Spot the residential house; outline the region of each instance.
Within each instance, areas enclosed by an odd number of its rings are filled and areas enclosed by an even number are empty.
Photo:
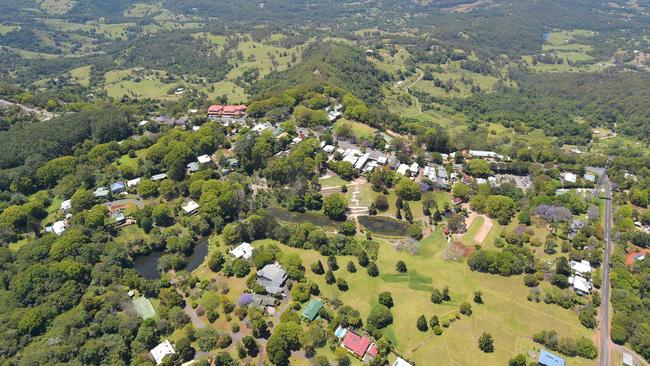
[[[202,164],[200,165],[211,163],[212,161],[210,156],[206,154],[205,154],[197,157],[197,160],[198,164]]]
[[[387,164],[391,169],[396,170],[400,166],[401,162],[396,157],[392,156],[388,158]]]
[[[124,182],[118,181],[111,184],[110,187],[111,194],[116,195],[122,193],[126,191],[126,186]]]
[[[415,162],[411,164],[409,168],[410,174],[413,176],[417,176],[419,173],[419,164]]]
[[[309,321],[313,321],[318,316],[320,311],[323,307],[323,304],[321,300],[310,300],[310,301],[305,308],[302,313],[301,316]]]
[[[470,150],[469,149],[468,154],[469,157],[478,158],[489,160],[507,160],[504,156],[492,151]]]
[[[365,166],[369,159],[369,154],[367,153],[362,155],[361,155],[354,164],[354,168],[359,171],[363,169],[364,165]]]
[[[568,184],[566,183],[575,184],[577,181],[577,175],[573,173],[569,172],[562,172],[560,176],[563,184]]]
[[[323,151],[328,154],[332,154],[335,150],[335,147],[332,145],[326,145],[323,147]]]
[[[108,197],[110,192],[109,191],[107,187],[97,187],[93,193],[93,194],[95,198],[106,198]]]
[[[127,181],[126,183],[127,187],[131,188],[135,187],[140,183],[142,178],[138,177]]]
[[[151,350],[150,352],[154,359],[157,365],[160,365],[165,357],[176,353],[172,346],[169,340],[165,340],[165,341],[161,343]]]
[[[182,209],[185,213],[190,215],[196,213],[199,207],[199,204],[193,200],[190,200],[187,202],[181,207]]]
[[[586,295],[590,293],[592,287],[590,281],[587,279],[578,275],[568,277],[568,282],[572,285],[575,292],[579,295]]]
[[[596,176],[592,174],[586,173],[585,173],[583,177],[584,179],[585,180],[589,182],[595,183],[596,179]]]
[[[167,174],[165,173],[159,173],[161,174],[152,175],[151,178],[152,181],[159,181],[164,179],[167,178]]]
[[[280,301],[274,297],[265,295],[253,294],[252,297],[252,301],[249,305],[262,309],[264,309],[268,307],[274,307],[279,305]]]
[[[399,357],[397,357],[397,358],[393,364],[393,366],[412,366],[410,363],[403,359]]]
[[[243,258],[247,260],[251,258],[252,257],[253,249],[254,249],[250,243],[244,242],[240,244],[240,245],[233,249],[229,252],[232,256],[236,258],[236,259]]]
[[[371,340],[364,336],[359,335],[351,331],[348,331],[343,339],[342,344],[343,347],[358,357],[363,359],[369,349],[371,344]]]
[[[269,264],[262,268],[261,270],[257,271],[257,282],[266,289],[267,292],[273,294],[281,293],[284,285],[287,279],[287,272],[283,267],[276,263],[272,264]]]
[[[406,176],[409,171],[409,165],[404,164],[400,164],[397,168],[396,172],[399,174]]]
[[[208,108],[208,117],[229,117],[234,118],[241,117],[245,116],[247,108],[245,105],[213,105]]]
[[[200,167],[199,168],[199,164],[196,162],[191,162],[186,165],[186,170],[188,174],[191,174],[198,171]]]
[[[564,366],[566,362],[563,358],[546,350],[547,349],[542,349],[539,354],[538,363],[543,366]]]
[[[60,210],[64,212],[64,213],[68,213],[72,208],[70,199],[69,199],[67,200],[66,200],[61,203]]]
[[[126,217],[123,212],[119,211],[115,212],[110,215],[111,220],[118,225],[121,225],[125,223],[126,221]]]
[[[60,236],[66,229],[67,225],[65,221],[61,220],[55,222],[54,223],[51,227],[51,233],[52,231],[55,235]]]
[[[581,262],[571,260],[570,263],[571,268],[574,273],[580,275],[586,275],[591,273],[591,267],[589,261],[585,260],[579,261]]]

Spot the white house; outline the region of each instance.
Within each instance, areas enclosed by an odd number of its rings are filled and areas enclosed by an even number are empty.
[[[419,174],[419,164],[415,162],[414,163],[413,162],[409,168],[409,169],[412,175],[415,176]]]
[[[576,183],[577,179],[577,175],[573,173],[569,172],[565,172],[561,173],[561,178],[564,182],[575,183]]]
[[[165,357],[169,355],[175,354],[175,351],[172,346],[168,339],[164,341],[151,350],[150,352],[154,359],[157,365],[160,365]]]
[[[140,177],[136,178],[126,181],[127,187],[131,188],[136,186],[141,182],[141,178]]]
[[[402,175],[406,175],[409,169],[409,166],[405,164],[400,164],[397,169],[396,171],[397,173]]]
[[[591,283],[586,278],[579,276],[575,275],[577,276],[570,276],[568,280],[570,284],[572,284],[575,292],[580,295],[585,295],[590,293],[591,291]]]
[[[60,208],[62,211],[67,213],[67,212],[71,210],[71,200],[69,199],[62,202]]]
[[[247,260],[251,258],[253,252],[253,248],[251,244],[246,242],[243,242],[238,246],[230,251],[229,253],[234,257],[238,259],[241,258],[247,259]]]
[[[52,226],[52,231],[58,236],[62,234],[66,229],[66,225],[65,221],[61,220],[60,221],[56,221]]]
[[[412,366],[410,363],[400,357],[397,357],[397,358],[393,364],[393,366]]]
[[[182,206],[183,211],[187,214],[191,214],[195,213],[198,209],[199,208],[199,204],[193,200],[190,200]]]
[[[211,159],[209,155],[205,154],[204,155],[198,156],[197,159],[198,163],[201,164],[205,164],[211,162]]]
[[[329,154],[333,153],[335,151],[335,147],[332,145],[326,145],[323,147],[323,151]]]
[[[589,261],[585,260],[580,261],[580,262],[571,260],[573,261],[570,261],[570,265],[573,272],[580,275],[591,273],[591,267]]]

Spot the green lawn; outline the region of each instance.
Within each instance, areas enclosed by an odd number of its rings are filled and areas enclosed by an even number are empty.
[[[351,127],[354,134],[357,138],[372,139],[377,131],[377,129],[365,124],[343,118],[342,118],[335,122],[335,129],[342,124],[349,124]]]
[[[90,72],[91,66],[84,66],[77,68],[73,69],[69,72],[72,79],[76,82],[77,82],[83,86],[88,86],[89,84]]]
[[[0,35],[4,35],[7,33],[18,30],[22,27],[15,25],[6,25],[0,24]]]
[[[474,238],[483,224],[485,220],[483,216],[479,216],[475,218],[465,234],[462,237],[462,241],[464,245],[468,246],[472,246],[477,243],[475,243]]]
[[[340,269],[335,272],[335,276],[345,278],[351,288],[343,293],[334,286],[325,284],[324,277],[316,275],[307,270],[307,277],[319,285],[322,296],[326,298],[338,297],[346,304],[353,306],[361,312],[365,320],[381,291],[388,291],[392,293],[395,304],[393,309],[394,323],[385,330],[400,353],[421,365],[430,365],[431,356],[436,354],[436,365],[503,365],[517,353],[527,354],[529,350],[538,350],[540,346],[531,341],[532,334],[545,329],[555,329],[563,336],[594,336],[591,332],[580,325],[575,313],[556,306],[526,301],[528,289],[523,285],[522,276],[503,277],[469,271],[467,264],[444,260],[442,253],[447,243],[438,232],[422,241],[419,256],[396,251],[388,242],[380,240],[379,258],[377,262],[381,275],[377,278],[370,278],[363,268],[357,265],[358,271],[353,274],[346,272],[345,267],[348,260],[357,261],[354,257],[338,257]],[[428,318],[435,314],[443,320],[455,315],[461,302],[471,300],[474,290],[483,290],[485,305],[472,304],[473,314],[470,318],[465,316],[444,329],[443,335],[436,337],[432,332],[422,333],[415,329],[416,318],[423,314]],[[429,287],[441,288],[446,285],[450,287],[452,301],[439,305],[432,304],[429,299]],[[326,263],[326,258],[314,251],[308,251],[287,247],[279,244],[283,252],[293,252],[301,254],[305,267],[318,260]],[[479,352],[476,339],[484,331],[490,332],[495,340],[495,352],[490,354]],[[405,261],[410,272],[406,275],[398,275],[395,270],[395,263],[399,260]],[[566,365],[590,365],[594,362],[570,357]]]

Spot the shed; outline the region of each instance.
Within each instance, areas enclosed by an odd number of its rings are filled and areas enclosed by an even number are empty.
[[[69,199],[62,202],[60,208],[62,211],[67,212],[72,208],[71,204],[71,200]]]
[[[320,311],[323,307],[323,304],[321,300],[311,300],[307,305],[303,311],[302,313],[302,317],[310,321],[312,321],[318,316]]]
[[[182,206],[183,211],[187,214],[191,214],[195,213],[198,209],[199,208],[199,204],[196,202],[192,200],[191,200]]]
[[[126,183],[128,187],[134,187],[138,185],[141,181],[141,178],[133,178],[135,179],[128,180]]]
[[[104,198],[108,197],[109,193],[109,191],[107,187],[97,187],[93,193],[94,197],[99,198]]]
[[[540,365],[547,366],[564,366],[565,364],[565,360],[561,357],[550,352],[543,348],[540,352],[538,362]]]
[[[626,352],[623,352],[622,355],[622,362],[623,366],[635,366],[634,361],[634,359],[632,355]]]
[[[197,160],[199,164],[203,164],[210,163],[211,161],[211,159],[209,155],[205,154],[200,156],[199,157],[198,155]]]
[[[152,181],[157,181],[165,179],[167,176],[167,174],[165,173],[161,173],[159,174],[153,175],[151,178]]]
[[[393,366],[412,366],[410,363],[400,357],[397,357],[397,358],[393,364]]]

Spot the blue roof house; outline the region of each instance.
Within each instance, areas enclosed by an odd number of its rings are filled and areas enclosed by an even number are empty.
[[[541,365],[546,366],[564,366],[565,364],[565,360],[561,357],[550,352],[545,349],[543,349],[540,351],[538,363]]]
[[[119,182],[115,182],[110,185],[110,189],[112,194],[118,194],[126,191],[126,187],[124,182],[118,181]]]

